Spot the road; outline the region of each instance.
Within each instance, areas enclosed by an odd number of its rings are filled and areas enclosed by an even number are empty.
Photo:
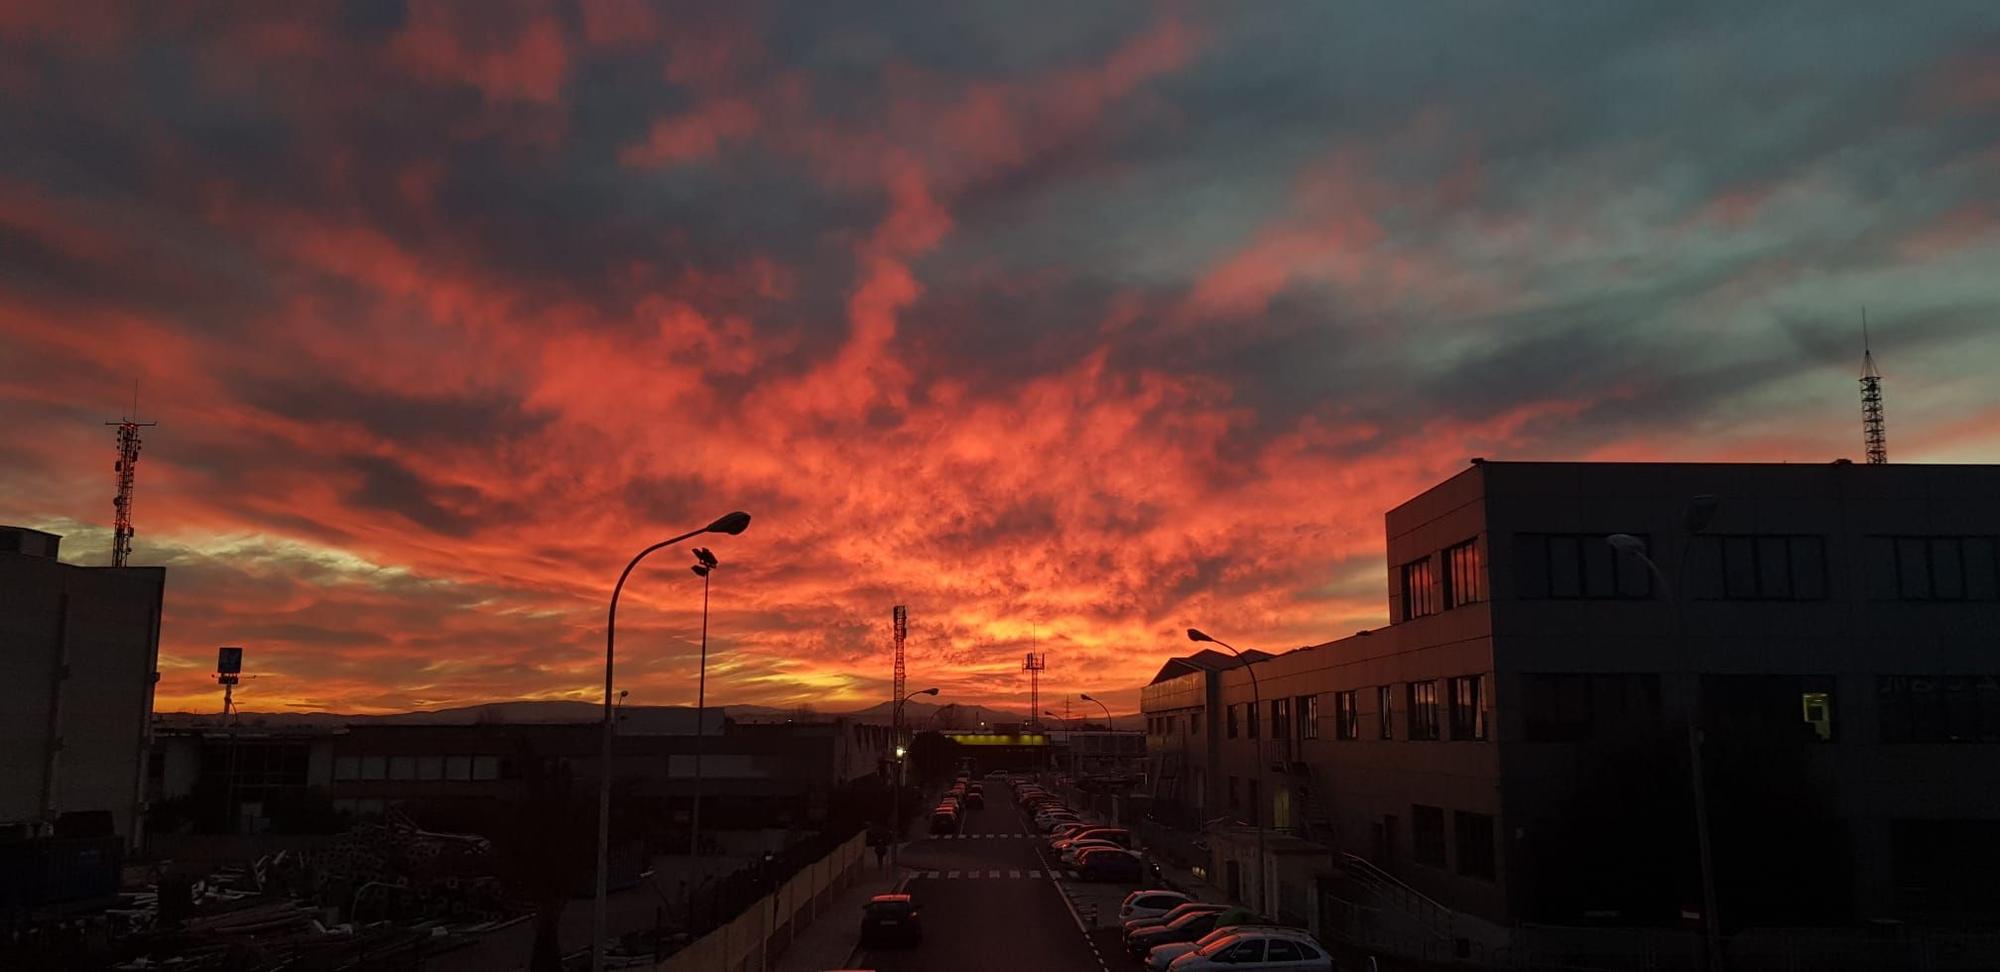
[[[1118,949],[1116,906],[1135,885],[1076,882],[1066,871],[1052,871],[1042,837],[1020,811],[1005,783],[987,782],[987,808],[967,811],[962,833],[913,841],[901,850],[902,865],[914,870],[906,886],[922,909],[923,941],[916,947],[870,947],[856,954],[855,967],[890,972],[950,969],[965,972],[1041,970],[1048,972],[1115,972],[1136,967]]]

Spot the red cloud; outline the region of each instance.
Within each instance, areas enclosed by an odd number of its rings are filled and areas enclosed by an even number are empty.
[[[557,102],[568,74],[569,54],[561,26],[551,14],[509,17],[489,4],[466,6],[431,0],[414,0],[408,7],[408,23],[392,44],[394,58],[415,76],[425,81],[468,85],[496,102],[514,100],[550,104]],[[518,26],[509,26],[509,20],[521,20]]]

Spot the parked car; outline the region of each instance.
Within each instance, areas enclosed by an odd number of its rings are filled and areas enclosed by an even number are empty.
[[[913,944],[921,941],[920,907],[916,905],[909,894],[881,894],[873,897],[862,906],[863,914],[860,935],[861,945],[878,945],[904,943]]]
[[[968,794],[979,793],[983,793],[983,783],[975,781],[964,784],[964,789]]]
[[[1045,811],[1036,815],[1034,822],[1038,830],[1045,832],[1059,823],[1075,821],[1079,819],[1074,812],[1064,810],[1058,811]]]
[[[1246,909],[1231,905],[1188,900],[1153,917],[1135,918],[1124,922],[1122,932],[1128,945],[1132,936],[1141,931],[1164,926],[1187,915],[1235,910],[1248,913]],[[1192,941],[1201,936],[1197,935],[1187,939]],[[1140,950],[1136,953],[1143,956],[1145,950]]]
[[[982,793],[974,791],[967,794],[964,799],[964,806],[968,809],[983,809],[985,801]]]
[[[1008,777],[1007,773],[1002,770],[996,769],[988,772],[984,777],[989,781],[1006,781]]]
[[[1073,840],[1093,839],[1111,841],[1130,849],[1132,845],[1132,836],[1126,828],[1108,826],[1092,825],[1063,836]]]
[[[1079,842],[1060,851],[1058,856],[1063,865],[1067,867],[1073,867],[1078,864],[1083,854],[1096,850],[1110,849],[1125,850],[1118,845],[1108,841],[1102,842]]]
[[[1085,829],[1089,829],[1091,825],[1083,823],[1079,821],[1060,824],[1050,830],[1051,841],[1071,836]]]
[[[1260,932],[1265,931],[1309,937],[1303,930],[1276,925],[1265,920],[1258,923],[1245,923],[1219,927],[1194,942],[1176,942],[1156,946],[1146,953],[1145,966],[1148,972],[1163,972],[1172,967],[1173,963],[1197,951],[1247,932]]]
[[[1178,909],[1164,920],[1128,928],[1125,941],[1128,950],[1135,956],[1144,957],[1156,946],[1177,942],[1193,943],[1219,928],[1229,928],[1261,921],[1254,913],[1240,907],[1221,905],[1205,905],[1194,909]]]
[[[1189,896],[1180,892],[1167,890],[1143,890],[1129,893],[1121,903],[1118,919],[1129,927],[1131,922],[1148,920],[1170,913],[1175,909],[1192,901]]]
[[[1137,853],[1114,847],[1089,850],[1078,858],[1075,867],[1078,874],[1078,880],[1094,882],[1103,881],[1138,881],[1146,871],[1144,865]]]
[[[1246,969],[1309,972],[1334,972],[1335,962],[1322,946],[1308,935],[1287,930],[1257,928],[1235,930],[1234,934],[1173,960],[1167,968],[1173,972],[1217,972]]]

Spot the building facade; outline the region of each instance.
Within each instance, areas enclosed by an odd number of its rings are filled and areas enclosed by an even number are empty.
[[[1386,514],[1387,627],[1233,668],[1171,663],[1141,695],[1156,761],[1185,752],[1186,799],[1202,815],[1268,827],[1263,899],[1274,911],[1322,913],[1330,875],[1372,869],[1452,910],[1492,921],[1667,923],[1701,911],[1686,729],[1691,714],[1699,727],[1723,926],[1822,924],[1885,918],[1940,922],[1993,917],[1997,899],[1985,877],[2000,845],[2000,466],[1478,463]],[[1217,856],[1252,854],[1247,827],[1220,828]],[[1254,861],[1216,860],[1254,883]]]
[[[112,828],[132,847],[141,839],[144,776],[157,663],[165,569],[158,567],[83,567],[58,561],[60,536],[25,528],[0,526],[0,779],[0,824],[13,824],[31,832],[45,832],[66,814],[108,813]]]

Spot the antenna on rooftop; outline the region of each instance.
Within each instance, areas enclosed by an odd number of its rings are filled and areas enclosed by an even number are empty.
[[[137,392],[135,383],[132,412],[118,421],[103,423],[117,428],[119,458],[114,465],[117,487],[114,503],[114,527],[112,567],[126,567],[130,554],[134,530],[131,517],[135,467],[141,450],[140,428],[158,425],[152,422],[137,422]]]
[[[1863,306],[1862,319],[1864,346],[1863,370],[1859,381],[1861,390],[1866,458],[1867,464],[1886,464],[1886,439],[1880,375],[1873,361],[1868,337],[1866,312]]]

